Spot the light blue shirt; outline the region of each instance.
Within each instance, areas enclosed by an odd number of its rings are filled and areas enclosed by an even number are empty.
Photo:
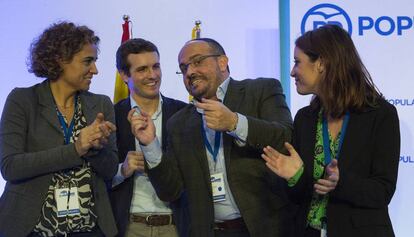
[[[210,174],[219,173],[223,173],[226,195],[226,200],[224,201],[214,203],[215,215],[216,221],[228,220],[240,217],[240,212],[235,202],[227,180],[223,147],[223,140],[221,136],[219,150],[216,163],[209,151],[206,148],[206,152],[208,160]],[[141,146],[147,162],[150,168],[157,166],[161,161],[162,152],[159,141],[156,137],[153,142],[146,146]],[[227,133],[236,139],[236,143],[240,146],[244,146],[247,138],[248,130],[248,123],[247,119],[244,115],[238,114],[238,122],[235,131],[229,132]],[[224,101],[230,79],[228,77],[217,89],[216,95],[219,100]],[[203,116],[203,124],[206,136],[213,148],[214,144],[215,131],[207,127]],[[203,114],[203,110],[197,110],[198,112]]]
[[[134,172],[134,184],[133,193],[130,210],[130,213],[143,213],[148,214],[152,213],[163,214],[171,214],[172,212],[167,203],[160,200],[156,194],[156,193],[146,174],[139,172]],[[156,137],[162,137],[162,97],[160,96],[158,107],[156,112],[151,117],[155,125],[156,129]],[[120,164],[116,175],[113,180],[113,186],[117,185],[125,180],[121,173],[121,168],[122,164]],[[131,108],[134,108],[135,106],[139,107],[132,97],[130,97],[131,104]],[[141,151],[141,148],[137,139],[135,141],[136,151]]]

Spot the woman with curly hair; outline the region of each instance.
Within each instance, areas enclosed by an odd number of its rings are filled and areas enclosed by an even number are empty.
[[[287,180],[289,195],[292,200],[300,206],[296,218],[296,236],[317,237],[321,236],[338,237],[362,237],[366,236],[385,237],[394,236],[392,225],[388,212],[388,207],[396,187],[400,147],[399,119],[395,107],[387,102],[375,86],[367,70],[361,60],[349,34],[338,25],[327,25],[308,32],[298,38],[295,43],[294,58],[295,62],[290,75],[295,78],[296,87],[299,94],[314,94],[310,105],[298,111],[294,121],[293,146],[285,144],[291,156],[286,156],[269,147],[265,147],[263,157],[271,170]]]
[[[87,26],[78,26],[69,22],[60,22],[50,26],[32,43],[30,51],[29,71],[46,80],[29,88],[15,88],[9,95],[5,104],[0,123],[0,165],[1,173],[6,182],[5,190],[0,199],[0,236],[14,237],[35,236],[115,236],[116,229],[107,194],[105,182],[115,175],[117,168],[117,154],[115,136],[114,115],[112,103],[108,97],[88,92],[92,77],[98,73],[96,64],[99,39]]]

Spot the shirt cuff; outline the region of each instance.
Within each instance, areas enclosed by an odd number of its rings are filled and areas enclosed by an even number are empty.
[[[246,144],[247,137],[248,133],[248,121],[246,117],[244,115],[237,113],[238,119],[237,125],[235,130],[233,131],[228,132],[226,133],[230,135],[235,138],[236,138],[236,144],[238,144],[240,146],[245,146]]]
[[[295,186],[299,180],[302,175],[304,170],[304,166],[302,165],[300,169],[295,173],[295,175],[288,180],[288,186],[291,187]]]
[[[151,142],[151,143],[146,146],[144,145],[140,145],[142,151],[144,155],[144,157],[150,169],[156,167],[161,161],[162,153],[161,146],[157,137]]]
[[[122,164],[124,163],[120,163],[118,167],[118,169],[117,173],[112,180],[112,187],[116,187],[115,186],[120,184],[121,183],[125,180],[125,178],[122,174],[121,172]]]

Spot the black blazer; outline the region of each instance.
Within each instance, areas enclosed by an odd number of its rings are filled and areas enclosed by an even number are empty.
[[[291,117],[279,81],[272,79],[267,79],[263,79],[236,81],[231,80],[223,103],[230,109],[246,116],[248,121],[248,133],[246,146],[240,147],[234,143],[234,138],[223,132],[223,146],[228,180],[232,193],[243,218],[252,237],[288,237],[292,223],[288,213],[290,206],[280,190],[280,179],[266,167],[264,162],[261,158],[262,148],[266,145],[271,145],[278,148],[283,147],[283,143],[291,139]],[[188,105],[173,116],[169,121],[167,127],[169,132],[167,152],[163,154],[161,163],[148,171],[150,179],[161,200],[168,201],[177,201],[180,206],[180,222],[177,226],[181,237],[214,237],[214,210],[208,162],[202,134],[202,118],[193,105]]]
[[[384,100],[380,100],[378,108],[367,108],[362,112],[351,112],[349,122],[340,153],[338,163],[340,174],[339,182],[336,188],[330,195],[327,209],[328,225],[328,237],[361,237],[366,236],[385,237],[394,236],[392,227],[388,212],[388,207],[395,190],[397,178],[400,149],[400,137],[398,116],[395,107]],[[313,190],[313,165],[316,127],[318,111],[312,109],[308,106],[298,111],[294,123],[294,146],[304,162],[305,170],[298,183],[290,189],[289,196],[300,205],[300,212],[296,219],[296,236],[303,236],[308,211]]]
[[[119,232],[117,236],[124,237],[129,220],[129,211],[133,194],[134,176],[131,176],[118,185],[113,188],[110,194],[110,197],[113,211]],[[128,152],[136,150],[135,143],[135,138],[132,133],[130,124],[127,119],[127,115],[131,108],[130,97],[119,102],[115,106],[115,112],[117,131],[117,142],[119,163],[123,163]],[[162,148],[165,150],[168,132],[166,128],[167,120],[175,113],[186,105],[185,103],[177,100],[162,96],[163,101],[162,106]]]

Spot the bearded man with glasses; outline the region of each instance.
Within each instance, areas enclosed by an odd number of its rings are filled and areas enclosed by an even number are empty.
[[[220,44],[213,39],[202,38],[188,41],[181,50],[178,57],[179,65],[186,89],[194,98],[194,102],[175,114],[168,122],[167,127],[169,132],[166,152],[162,152],[151,119],[145,113],[138,116],[130,116],[131,130],[140,143],[148,168],[148,175],[161,200],[180,204],[177,210],[183,218],[177,226],[180,236],[209,237],[248,237],[268,236],[279,237],[291,236],[292,227],[291,220],[292,210],[282,190],[282,180],[268,169],[260,156],[264,146],[271,145],[283,149],[283,144],[291,139],[292,121],[279,80],[261,78],[238,81],[231,78],[226,53]]]

